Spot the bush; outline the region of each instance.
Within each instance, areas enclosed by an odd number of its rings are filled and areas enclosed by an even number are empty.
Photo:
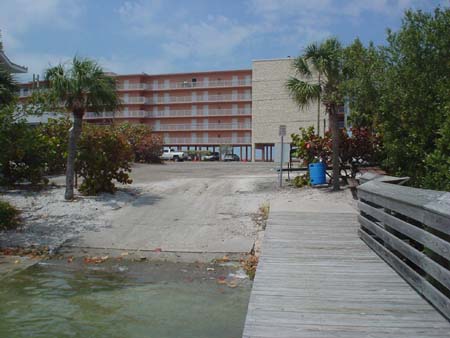
[[[302,187],[310,185],[310,176],[308,171],[307,173],[303,175],[299,175],[294,178],[293,181],[294,186],[298,188],[302,188]]]
[[[118,132],[122,134],[130,145],[134,156],[134,161],[146,163],[161,163],[160,157],[162,153],[163,143],[161,136],[152,135],[151,127],[141,124],[135,124],[125,123],[117,127]]]
[[[46,146],[45,160],[46,164],[46,174],[57,174],[64,173],[66,167],[69,132],[72,125],[71,121],[67,118],[62,119],[49,119],[48,123],[42,124],[38,127],[38,131],[42,139]]]
[[[15,106],[11,106],[0,110],[0,184],[7,185],[13,185],[18,183],[27,182],[33,184],[46,183],[49,181],[44,177],[45,171],[45,159],[46,147],[44,142],[36,129],[26,124],[24,120],[15,118]]]
[[[84,179],[79,190],[83,193],[89,195],[95,195],[101,192],[115,193],[116,189],[113,180],[123,184],[131,184],[132,182],[128,174],[132,170],[130,165],[133,160],[133,152],[131,146],[121,132],[114,127],[104,126],[85,126],[78,145],[78,154],[76,162],[76,172]]]
[[[160,157],[162,154],[163,142],[161,136],[151,135],[147,135],[142,138],[135,148],[135,161],[145,163],[162,163]]]
[[[307,128],[300,128],[300,134],[292,134],[291,136],[293,145],[297,148],[293,155],[293,156],[301,159],[304,165],[308,165],[311,163],[317,162],[321,160],[328,163],[331,156],[331,139],[329,133],[326,133],[324,137],[319,136],[315,132],[314,127],[309,127]]]
[[[382,151],[381,141],[379,136],[371,132],[366,128],[353,128],[351,131],[351,136],[349,136],[346,130],[342,130],[342,133],[340,142],[339,155],[342,170],[347,166],[351,166],[351,177],[354,177],[359,168],[363,164],[369,164],[379,163]],[[320,161],[329,164],[331,160],[332,151],[331,147],[332,143],[331,135],[327,132],[323,137],[315,134],[313,126],[308,128],[300,128],[300,134],[295,134],[291,135],[294,144],[297,148],[293,155],[301,159],[306,167],[311,163]],[[299,177],[294,180],[294,185],[299,186],[304,186],[308,179]]]
[[[5,230],[15,228],[19,223],[19,217],[20,213],[17,209],[7,202],[3,201],[0,201],[0,230]]]
[[[421,186],[425,188],[439,190],[450,191],[450,112],[445,124],[444,124],[438,134],[439,135],[436,144],[436,148],[432,153],[428,154],[424,161],[426,170],[421,182]]]
[[[372,132],[367,128],[351,128],[351,137],[344,129],[342,133],[340,147],[340,160],[343,165],[349,165],[351,168],[351,177],[355,177],[360,166],[366,164],[377,164],[381,162],[382,152],[382,145],[380,136]]]

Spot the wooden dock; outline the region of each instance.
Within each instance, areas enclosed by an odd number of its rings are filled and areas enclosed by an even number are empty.
[[[270,215],[262,248],[262,253],[251,295],[243,336],[247,338],[277,337],[340,338],[357,338],[370,337],[401,338],[450,337],[450,323],[433,307],[417,293],[387,264],[372,251],[358,236],[359,225],[356,213],[290,212],[275,212]]]

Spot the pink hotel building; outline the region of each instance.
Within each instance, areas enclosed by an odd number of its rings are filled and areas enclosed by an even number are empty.
[[[121,111],[114,114],[110,113],[101,114],[87,113],[85,117],[87,121],[97,123],[109,123],[112,118],[125,122],[146,124],[150,126],[154,132],[162,135],[165,146],[177,149],[188,150],[204,150],[219,151],[219,145],[229,145],[242,160],[251,160],[251,105],[252,101],[251,90],[252,86],[251,75],[251,70],[234,70],[232,71],[222,71],[156,75],[139,74],[125,75],[116,75],[117,89],[121,97],[123,104]]]
[[[117,90],[123,102],[120,112],[97,114],[90,112],[86,113],[85,118],[88,123],[109,124],[114,119],[115,123],[125,122],[146,124],[163,137],[164,146],[181,150],[202,150],[219,151],[220,147],[226,145],[228,149],[245,161],[273,161],[276,156],[276,145],[279,141],[278,130],[280,124],[287,125],[287,135],[284,142],[291,143],[291,133],[298,133],[299,127],[318,126],[321,134],[329,128],[328,118],[325,114],[325,108],[314,103],[309,106],[300,108],[295,104],[285,88],[286,79],[294,75],[291,58],[252,61],[252,69],[153,75],[145,74],[113,75],[117,81]],[[32,92],[33,82],[21,85],[20,96],[24,100]],[[342,110],[340,124],[344,126],[344,114]]]

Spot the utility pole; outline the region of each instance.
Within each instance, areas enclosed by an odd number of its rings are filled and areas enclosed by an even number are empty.
[[[279,135],[281,138],[281,146],[280,163],[279,182],[279,186],[281,189],[282,185],[282,179],[283,171],[282,173],[283,167],[283,162],[284,144],[284,137],[286,134],[286,125],[280,125],[279,128]]]
[[[321,93],[319,90],[318,97],[318,105],[317,110],[318,108],[317,115],[317,135],[321,136],[320,135],[320,115],[321,97]],[[321,81],[321,75],[319,71],[318,78],[318,83],[320,87]],[[324,132],[325,134],[325,129]]]

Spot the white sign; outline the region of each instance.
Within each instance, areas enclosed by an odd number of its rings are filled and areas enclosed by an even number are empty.
[[[279,135],[280,137],[284,136],[282,137],[286,136],[286,125],[280,125],[279,128]]]

